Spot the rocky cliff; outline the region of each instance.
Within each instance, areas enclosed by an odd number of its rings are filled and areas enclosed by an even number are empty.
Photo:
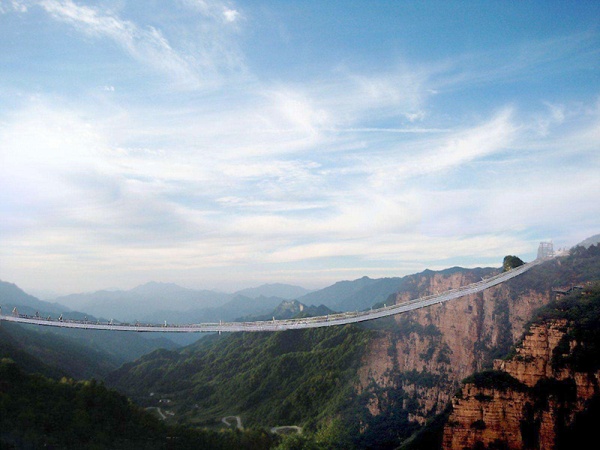
[[[514,354],[508,360],[495,360],[494,371],[481,373],[467,379],[464,386],[452,400],[452,412],[444,430],[443,449],[489,448],[522,449],[526,448],[545,449],[560,448],[567,444],[566,439],[578,416],[600,392],[600,362],[598,358],[599,316],[600,291],[584,294],[583,298],[576,298],[569,303],[559,302],[554,315],[567,317],[552,318],[532,325]],[[581,308],[587,301],[589,309]],[[573,314],[573,307],[579,308]]]
[[[508,283],[474,295],[396,317],[393,329],[382,332],[372,341],[368,355],[360,372],[361,392],[370,394],[368,409],[375,416],[383,412],[385,403],[389,405],[389,390],[402,391],[403,407],[409,406],[409,418],[421,424],[433,415],[442,411],[463,378],[491,362],[494,355],[506,352],[523,331],[524,324],[535,310],[549,301],[550,293],[531,290],[517,291]],[[424,295],[458,287],[477,281],[473,275],[466,271],[446,276],[436,273],[422,276],[418,288]],[[402,302],[410,299],[407,294],[399,293],[396,302]]]
[[[383,428],[379,423],[386,419],[386,426],[395,430],[390,438],[400,442],[426,421],[444,410],[465,377],[484,368],[491,368],[495,359],[505,355],[523,334],[526,325],[535,311],[555,298],[552,287],[568,285],[600,277],[598,248],[591,256],[578,254],[545,263],[520,277],[475,295],[396,317],[372,342],[359,372],[360,380],[358,389],[368,413],[364,417],[363,431],[368,434],[370,426],[380,434]],[[463,269],[452,273],[426,272],[415,278],[411,291],[397,293],[396,302],[403,302],[417,295],[426,295],[479,281],[481,274]],[[531,375],[547,373],[549,367],[525,364],[517,369]],[[550,352],[559,337],[552,328],[545,348],[539,347],[538,351]],[[518,397],[520,393],[494,393],[494,395],[509,395]]]

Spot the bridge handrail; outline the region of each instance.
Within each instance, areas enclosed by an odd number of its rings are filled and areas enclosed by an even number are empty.
[[[302,318],[251,322],[228,322],[188,324],[151,324],[120,322],[109,321],[105,322],[84,320],[62,319],[62,314],[59,319],[54,319],[49,316],[45,319],[40,317],[38,312],[34,317],[18,313],[14,307],[12,315],[4,315],[0,305],[0,320],[58,327],[130,331],[192,332],[249,331],[276,331],[288,329],[298,329],[337,325],[348,323],[353,323],[385,317],[440,303],[469,294],[478,292],[513,278],[521,274],[545,260],[537,259],[529,263],[471,284],[398,303],[364,311],[350,311],[322,316]]]

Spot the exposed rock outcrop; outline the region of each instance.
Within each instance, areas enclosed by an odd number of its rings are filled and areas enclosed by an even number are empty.
[[[360,417],[360,430],[366,443],[376,442],[386,433],[390,449],[405,441],[427,421],[446,409],[460,385],[460,381],[472,373],[493,367],[494,360],[505,356],[513,345],[522,337],[526,325],[538,309],[556,298],[553,288],[560,286],[577,286],[600,278],[600,246],[593,246],[588,249],[581,247],[572,250],[569,255],[548,261],[521,276],[477,294],[388,319],[386,326],[381,320],[378,325],[379,333],[371,342],[360,370],[357,389],[363,410]],[[396,296],[396,303],[475,282],[494,273],[489,269],[449,269],[442,272],[426,271],[413,277]],[[520,383],[526,388],[553,369],[543,362],[538,361],[531,367],[525,365],[506,370],[522,371],[523,379],[530,384]],[[551,427],[554,419],[534,417],[532,409],[527,406],[526,419],[518,425],[524,428],[524,436],[536,436],[538,428]],[[556,330],[550,328],[545,335],[536,335],[542,342],[532,346],[541,354],[549,356],[559,339],[561,324],[556,323]],[[508,403],[527,402],[520,391],[482,394],[483,398],[509,395]],[[478,418],[474,427],[481,427],[480,434],[492,436],[491,425]],[[593,390],[595,386],[575,375],[579,390]],[[489,414],[507,415],[509,410],[501,408]],[[548,416],[565,412],[551,409]],[[526,355],[521,355],[523,364],[528,362]]]
[[[401,392],[402,407],[408,409],[409,419],[422,424],[429,418],[443,410],[458,387],[462,379],[493,361],[493,357],[505,353],[522,333],[526,322],[535,310],[549,301],[550,292],[516,291],[509,282],[477,294],[396,317],[394,330],[381,333],[372,343],[364,364],[360,371],[360,393],[370,393],[368,408],[373,417],[386,412],[384,406],[397,407],[386,400],[390,389]],[[479,280],[478,276],[468,271],[463,271],[448,275],[437,273],[423,274],[416,284],[415,291],[425,295],[459,287]],[[398,293],[396,303],[409,300],[412,293]]]
[[[584,409],[587,403],[599,390],[600,370],[593,373],[576,371],[572,366],[558,367],[555,360],[562,350],[568,353],[578,344],[565,338],[569,325],[566,320],[553,320],[532,326],[513,357],[506,361],[498,360],[494,363],[495,372],[482,382],[482,378],[469,381],[452,401],[453,411],[444,430],[443,449],[492,448],[521,449],[525,448],[554,449],[557,439],[557,431],[571,424],[576,414]],[[515,381],[508,385],[497,382],[502,374]],[[563,342],[563,349],[558,346]]]

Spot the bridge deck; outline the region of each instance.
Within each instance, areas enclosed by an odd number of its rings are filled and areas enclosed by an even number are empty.
[[[479,292],[518,276],[545,260],[538,259],[514,269],[469,285],[437,294],[419,298],[402,303],[366,311],[341,313],[331,315],[297,319],[248,322],[227,322],[173,325],[175,324],[138,324],[95,322],[57,319],[26,316],[17,314],[10,315],[0,314],[0,320],[54,327],[119,331],[152,332],[202,332],[277,331],[335,326],[372,320],[399,314],[437,304]]]

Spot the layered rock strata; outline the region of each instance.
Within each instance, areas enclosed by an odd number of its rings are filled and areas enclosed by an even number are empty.
[[[395,317],[395,324],[373,340],[363,365],[359,372],[360,379],[359,392],[369,397],[367,406],[372,417],[389,413],[389,408],[401,408],[408,411],[409,420],[422,424],[429,418],[442,411],[458,388],[462,379],[493,361],[493,357],[505,353],[523,333],[525,324],[535,310],[549,301],[550,292],[516,291],[510,282],[492,288],[480,293]],[[415,292],[425,295],[459,287],[479,280],[478,275],[468,271],[461,271],[448,275],[434,272],[422,274],[416,281],[412,293],[399,293],[396,298],[397,304],[413,298]],[[396,398],[401,398],[402,404],[394,404],[389,397],[392,390]]]
[[[590,399],[599,392],[600,372],[592,373],[577,372],[570,367],[558,367],[553,362],[562,350],[559,346],[568,331],[568,323],[564,320],[555,320],[532,326],[513,357],[506,361],[496,360],[494,364],[495,371],[487,375],[489,380],[468,382],[452,401],[453,411],[444,430],[443,449],[497,448],[514,449],[532,448],[539,449],[553,449],[556,443],[558,430],[563,429],[571,424],[577,413],[583,410]],[[577,343],[569,340],[564,349],[568,353]]]

